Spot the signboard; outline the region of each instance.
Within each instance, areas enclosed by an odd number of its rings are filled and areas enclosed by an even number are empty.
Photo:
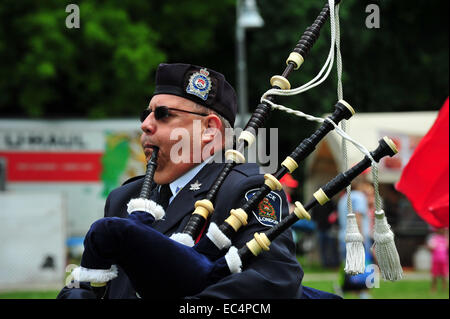
[[[41,191],[56,191],[61,192],[65,195],[68,212],[67,220],[69,236],[84,236],[92,222],[102,217],[105,200],[110,191],[119,186],[127,179],[145,173],[145,158],[140,145],[140,124],[138,120],[100,120],[96,121],[78,120],[52,120],[45,121],[23,120],[0,120],[0,156],[6,164],[6,189],[20,192]]]

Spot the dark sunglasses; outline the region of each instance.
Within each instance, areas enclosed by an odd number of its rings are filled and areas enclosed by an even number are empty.
[[[200,113],[172,108],[170,108],[166,106],[157,106],[154,111],[150,110],[152,109],[147,109],[143,110],[140,116],[140,120],[142,124],[145,120],[153,111],[154,113],[155,119],[159,121],[160,120],[167,118],[171,115],[169,111],[176,111],[199,115],[202,116],[206,116],[209,114],[205,113]]]

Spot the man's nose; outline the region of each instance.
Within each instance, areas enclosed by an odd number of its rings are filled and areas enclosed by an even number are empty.
[[[154,134],[156,130],[156,121],[155,121],[153,112],[149,114],[141,124],[141,128],[144,133],[150,134]]]

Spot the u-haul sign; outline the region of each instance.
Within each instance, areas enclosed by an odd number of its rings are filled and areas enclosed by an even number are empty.
[[[103,208],[106,197],[110,191],[129,178],[144,173],[145,169],[145,158],[139,143],[140,129],[140,123],[136,120],[103,120],[95,121],[73,120],[62,121],[0,120],[0,157],[6,161],[6,184],[7,190],[21,191],[59,191],[65,196],[68,214],[68,231],[70,236],[83,236],[92,222],[103,216]]]

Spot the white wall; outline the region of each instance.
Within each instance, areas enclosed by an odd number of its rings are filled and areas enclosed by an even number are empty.
[[[61,193],[27,192],[0,192],[0,290],[41,288],[50,287],[62,287],[65,273],[66,255],[65,241],[66,237],[66,210],[64,198]],[[44,266],[47,260],[47,267]]]

